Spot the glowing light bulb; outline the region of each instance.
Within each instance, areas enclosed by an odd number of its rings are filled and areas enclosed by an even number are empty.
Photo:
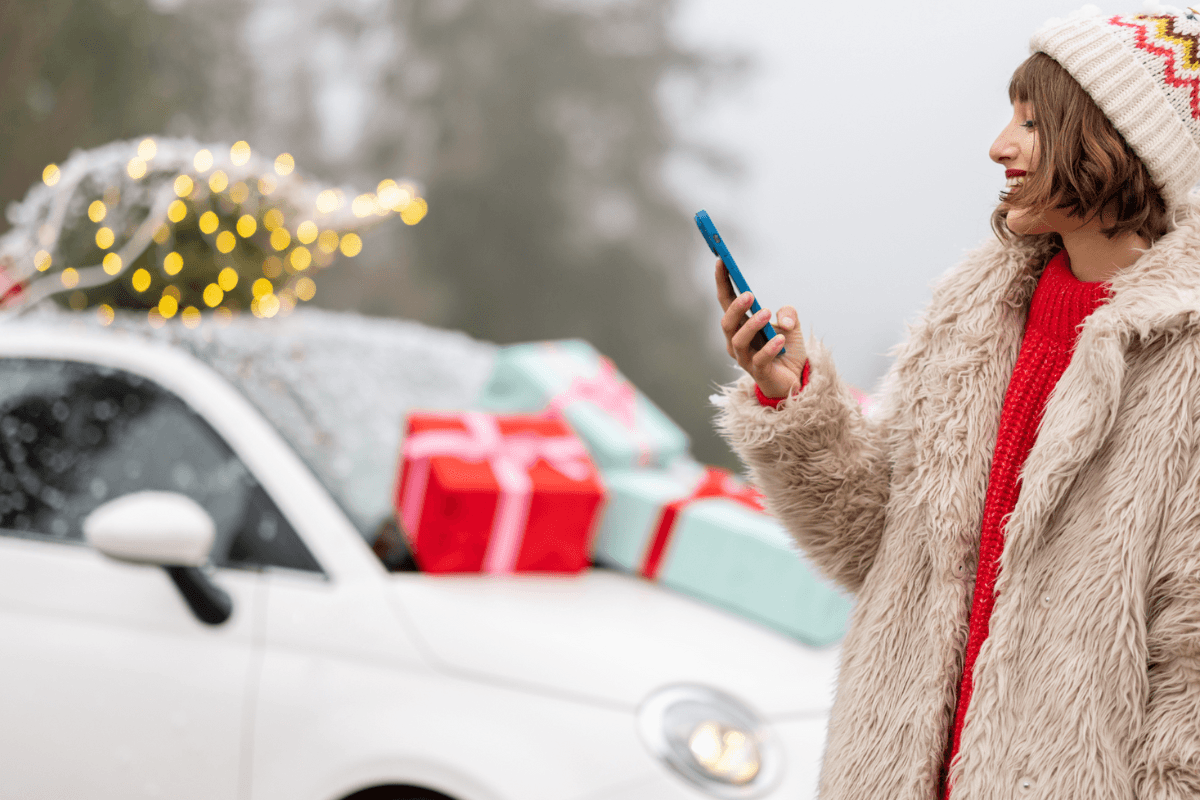
[[[223,231],[216,236],[216,246],[219,252],[226,254],[232,252],[236,246],[236,236],[230,231]]]
[[[322,231],[317,240],[317,244],[320,251],[326,254],[330,254],[337,250],[340,238],[336,231],[332,230]]]
[[[177,301],[181,300],[182,294],[179,288],[174,285],[169,285],[164,288],[163,293],[164,296],[168,296],[173,298]]]
[[[270,242],[273,248],[278,251],[284,250],[291,244],[291,236],[285,228],[281,227],[277,227],[271,232]]]
[[[352,202],[351,209],[356,217],[363,218],[376,214],[379,208],[375,195],[369,193],[358,195]]]
[[[216,283],[210,283],[204,289],[202,295],[205,304],[211,307],[215,307],[220,304],[224,296],[224,292]]]
[[[267,230],[272,232],[281,227],[284,222],[284,215],[278,208],[271,208],[263,215],[263,225]]]
[[[174,191],[177,196],[181,198],[188,196],[193,190],[195,184],[189,175],[183,174],[176,177],[174,184]]]
[[[223,292],[227,292],[232,291],[237,286],[239,278],[238,272],[233,267],[226,267],[218,274],[217,284]]]
[[[290,254],[289,261],[295,271],[302,271],[308,268],[312,260],[311,252],[305,247],[301,245],[296,247]]]
[[[139,268],[134,273],[131,279],[131,284],[135,291],[140,293],[145,291],[150,287],[151,281],[151,277],[149,272],[143,268]]]
[[[157,146],[155,141],[151,138],[146,138],[139,143],[137,151],[139,157],[146,161],[153,159],[157,153]]]
[[[395,181],[389,180],[385,180],[379,184],[377,195],[379,204],[385,208],[399,211],[403,210],[402,206],[407,205],[407,202],[411,200],[411,194],[400,188]]]
[[[95,244],[101,249],[108,249],[113,245],[115,238],[113,231],[107,227],[100,227],[95,234]]]
[[[346,234],[341,238],[340,249],[343,255],[347,257],[353,257],[359,254],[362,248],[362,243],[361,238],[355,233],[351,232]]]
[[[160,299],[158,306],[159,313],[166,319],[172,318],[176,313],[178,309],[178,303],[177,299],[170,295],[164,294]]]
[[[228,185],[228,177],[225,172],[221,170],[216,170],[210,177],[208,182],[210,190],[214,193],[218,193],[224,190]]]
[[[180,222],[187,216],[187,205],[182,201],[177,199],[171,203],[168,207],[167,215],[169,220],[174,223]]]
[[[172,276],[176,275],[182,270],[184,263],[182,256],[177,252],[170,252],[165,257],[163,261],[163,269],[166,274]]]
[[[206,234],[210,234],[217,230],[219,224],[219,220],[216,214],[211,211],[207,211],[199,218],[199,227],[202,232]]]
[[[184,325],[190,329],[196,328],[201,323],[201,313],[196,307],[188,305],[181,313],[181,319]]]
[[[139,157],[135,157],[128,162],[126,170],[129,177],[135,180],[140,180],[146,174],[147,168],[147,162],[143,159]]]
[[[199,172],[206,172],[213,166],[213,154],[207,149],[203,149],[197,152],[193,160],[193,166]]]
[[[96,311],[97,317],[101,325],[108,326],[115,320],[115,313],[113,307],[107,304],[102,304],[96,307]]]
[[[238,204],[244,203],[249,198],[249,188],[245,182],[239,181],[231,186],[229,190],[229,196],[232,201]]]
[[[121,257],[118,254],[110,252],[105,255],[102,261],[102,266],[105,273],[111,276],[119,273],[123,265]]]
[[[43,182],[48,186],[53,186],[57,184],[61,177],[61,172],[59,168],[56,164],[51,163],[44,168],[42,175]]]
[[[400,212],[401,218],[406,225],[415,225],[421,221],[426,215],[428,210],[427,202],[424,198],[416,197]]]
[[[342,200],[340,195],[336,190],[330,189],[326,189],[319,193],[316,199],[316,207],[319,212],[324,213],[330,213],[338,209],[341,205]]]
[[[289,153],[285,152],[276,157],[274,164],[274,169],[277,175],[281,176],[285,176],[289,174],[294,170],[295,164],[294,157]]]
[[[244,238],[248,238],[256,232],[257,228],[257,222],[252,215],[246,214],[239,218],[236,225],[237,233]]]
[[[271,255],[264,260],[262,268],[263,273],[267,278],[272,279],[278,278],[283,273],[283,264],[282,259],[275,255]]]
[[[297,228],[296,238],[305,245],[310,244],[318,237],[318,227],[313,221],[303,221]]]
[[[275,316],[278,312],[280,307],[280,303],[278,298],[274,293],[264,295],[258,299],[257,306],[259,314],[265,318],[270,318]]]
[[[65,288],[72,289],[79,284],[79,274],[76,269],[68,267],[61,272],[60,279],[62,284]]]
[[[88,216],[91,221],[97,223],[101,222],[105,217],[107,213],[107,208],[104,202],[100,200],[95,200],[88,206]]]
[[[259,193],[263,195],[269,195],[275,191],[278,185],[273,176],[265,175],[258,179],[257,186]]]
[[[298,298],[303,301],[310,301],[315,295],[315,283],[310,277],[302,277],[297,282],[295,286],[295,293]]]
[[[151,327],[158,329],[163,327],[165,323],[165,320],[156,306],[148,311],[147,320]]]
[[[52,258],[50,253],[45,250],[38,250],[34,256],[34,265],[39,272],[44,272],[50,269],[52,265]]]
[[[247,163],[251,157],[251,146],[245,141],[238,141],[231,146],[230,157],[232,163],[237,166],[241,166]]]
[[[258,298],[262,296],[273,292],[273,286],[271,282],[265,278],[261,278],[252,283],[252,293],[253,297]]]

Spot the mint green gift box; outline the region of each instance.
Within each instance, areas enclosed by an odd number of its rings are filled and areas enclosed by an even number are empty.
[[[691,501],[680,510],[659,563],[656,582],[758,622],[816,647],[831,644],[844,636],[851,605],[849,597],[819,576],[776,519],[728,499],[710,498]],[[691,494],[703,467],[678,465],[673,471],[640,470],[607,471],[604,476],[608,500],[594,541],[593,560],[599,564],[642,575],[664,506]]]
[[[561,412],[588,448],[596,464],[602,469],[666,465],[688,451],[688,436],[670,418],[625,379],[610,361],[581,339],[506,346],[499,351],[492,373],[477,402],[481,409],[498,413],[536,413],[551,407]]]

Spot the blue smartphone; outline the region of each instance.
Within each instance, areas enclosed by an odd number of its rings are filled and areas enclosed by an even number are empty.
[[[705,210],[701,210],[694,215],[697,226],[714,255],[721,258],[732,281],[739,294],[751,291],[749,286],[708,214]],[[760,341],[756,335],[756,351],[777,335],[769,321],[762,330],[763,337]],[[753,315],[762,309],[755,295],[749,314]],[[780,353],[786,352],[786,348],[781,348]]]

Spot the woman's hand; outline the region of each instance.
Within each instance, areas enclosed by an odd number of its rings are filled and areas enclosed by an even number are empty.
[[[718,299],[724,312],[721,323],[727,344],[727,352],[753,378],[766,397],[784,397],[801,384],[802,372],[807,359],[795,309],[789,306],[780,309],[776,322],[777,336],[763,344],[765,337],[761,332],[770,319],[770,310],[765,308],[752,317],[746,317],[753,301],[751,292],[736,296],[723,261],[718,257],[716,264],[716,278]],[[777,354],[786,346],[787,352],[781,356]]]

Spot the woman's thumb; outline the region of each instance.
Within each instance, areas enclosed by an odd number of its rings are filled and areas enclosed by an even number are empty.
[[[800,336],[799,326],[797,313],[793,306],[783,306],[777,313],[777,321],[776,326],[785,337],[785,342],[789,344],[794,341],[798,340]]]

